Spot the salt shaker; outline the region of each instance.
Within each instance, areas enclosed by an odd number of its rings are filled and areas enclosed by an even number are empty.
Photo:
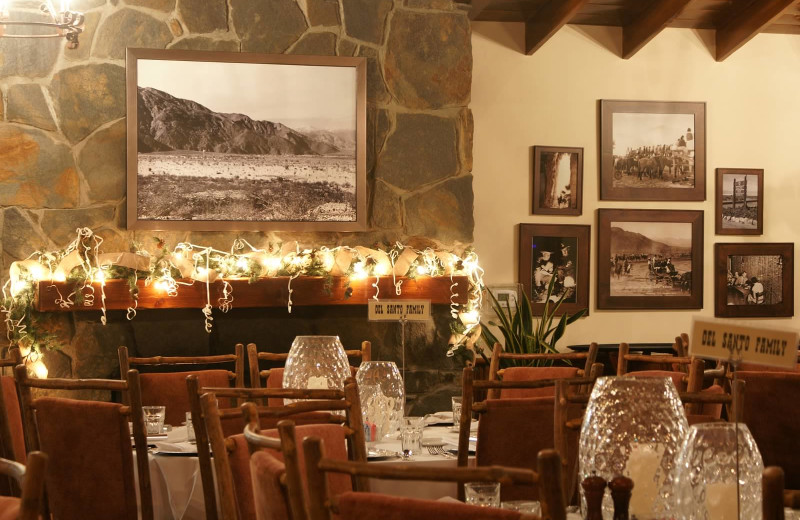
[[[605,492],[606,485],[606,481],[602,478],[596,475],[592,475],[584,479],[581,483],[585,496],[587,507],[586,515],[584,520],[603,520],[602,511],[602,504]]]

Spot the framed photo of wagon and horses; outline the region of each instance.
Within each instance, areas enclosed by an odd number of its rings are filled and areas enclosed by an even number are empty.
[[[533,199],[533,205],[532,210],[534,214],[567,215],[582,215],[583,157],[583,148],[575,147],[564,147],[534,146]]]
[[[127,137],[127,226],[132,229],[188,230],[193,231],[248,230],[355,231],[366,229],[366,59],[354,57],[276,55],[250,53],[152,49],[128,49],[126,59]]]
[[[598,250],[597,309],[702,309],[703,297],[703,212],[692,210],[648,210],[598,209]]]
[[[719,235],[761,235],[763,231],[764,186],[763,181],[764,169],[740,169],[718,168],[716,172],[716,190],[715,232]]]
[[[633,101],[600,100],[601,129],[600,196],[601,200],[702,201],[706,200],[706,106],[703,102]]]
[[[519,280],[530,299],[534,315],[541,315],[545,306],[549,284],[554,278],[551,304],[564,296],[560,309],[571,315],[585,308],[588,314],[589,295],[590,225],[565,225],[519,224]]]
[[[762,317],[792,317],[794,313],[794,272],[794,243],[715,243],[715,316],[737,318]]]

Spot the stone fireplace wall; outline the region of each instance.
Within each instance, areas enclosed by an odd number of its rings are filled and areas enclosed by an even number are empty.
[[[156,236],[171,246],[184,240],[228,250],[238,235],[256,245],[297,240],[301,246],[391,244],[398,240],[418,248],[433,245],[462,249],[473,237],[472,118],[469,108],[472,64],[470,27],[466,12],[451,0],[73,0],[73,8],[86,12],[86,29],[76,50],[66,50],[62,40],[0,40],[0,195],[3,269],[39,249],[60,249],[71,241],[77,227],[89,227],[104,238],[103,251],[127,251],[134,241],[153,251]],[[361,233],[199,233],[126,231],[125,215],[125,47],[192,49],[270,53],[360,56],[368,59],[368,161],[369,231]],[[116,368],[116,346],[125,343],[141,354],[231,351],[235,342],[255,342],[275,350],[287,350],[293,336],[302,333],[335,333],[349,346],[366,339],[373,341],[376,359],[399,360],[399,326],[366,323],[366,307],[296,308],[290,316],[284,309],[235,309],[228,316],[215,312],[214,333],[204,333],[200,310],[143,311],[130,323],[123,314],[111,313],[108,326],[101,327],[97,313],[80,312],[40,316],[39,324],[52,331],[60,351],[48,352],[45,361],[53,376],[90,377],[110,375]],[[407,357],[410,393],[450,394],[462,363],[444,356],[449,329],[449,308],[437,308],[432,326],[409,326]]]

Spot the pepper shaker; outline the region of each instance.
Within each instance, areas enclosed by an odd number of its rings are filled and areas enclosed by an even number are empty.
[[[602,478],[596,475],[592,475],[584,479],[581,484],[584,491],[587,507],[586,515],[584,520],[603,520],[602,513],[602,506],[606,485],[606,481]]]
[[[614,504],[614,513],[613,520],[629,520],[629,504],[634,483],[630,478],[623,476],[617,476],[609,482],[608,486],[610,490],[612,499]]]

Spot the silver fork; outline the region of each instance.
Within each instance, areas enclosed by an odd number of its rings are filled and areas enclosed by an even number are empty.
[[[444,444],[437,444],[435,445],[428,445],[427,448],[431,455],[438,455],[443,456],[449,458],[454,458],[457,456],[444,449]]]

